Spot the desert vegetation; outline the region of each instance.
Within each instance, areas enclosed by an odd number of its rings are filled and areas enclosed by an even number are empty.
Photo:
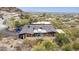
[[[21,14],[24,13],[24,15],[22,15],[20,19],[17,20],[15,17],[11,17],[10,19],[6,20],[5,24],[8,25],[9,29],[13,29],[14,33],[17,27],[22,27],[27,24],[31,24],[32,22],[43,21],[50,21],[55,28],[62,29],[64,31],[64,35],[63,33],[56,33],[56,38],[51,38],[53,39],[45,37],[44,37],[36,39],[31,38],[29,39],[26,37],[25,39],[21,39],[12,37],[5,37],[1,32],[0,35],[0,43],[1,47],[0,45],[0,50],[10,50],[17,51],[15,50],[20,51],[75,51],[73,50],[78,51],[79,49],[79,17],[78,19],[79,15],[78,14],[72,13],[68,14],[62,13],[63,14],[59,13],[61,14],[53,13],[44,13],[36,12],[38,13],[23,12],[21,10]],[[77,16],[77,17],[74,16],[78,15]],[[16,11],[18,11],[17,9]],[[19,12],[20,14],[20,11]]]

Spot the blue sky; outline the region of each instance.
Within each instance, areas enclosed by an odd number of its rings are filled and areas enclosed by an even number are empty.
[[[29,12],[60,12],[73,13],[79,13],[79,7],[18,7],[24,11]]]

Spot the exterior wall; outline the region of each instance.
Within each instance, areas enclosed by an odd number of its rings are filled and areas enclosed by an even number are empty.
[[[26,37],[25,34],[19,34],[19,36],[18,36],[20,39],[24,39]]]
[[[27,37],[32,37],[33,35],[28,33],[24,35]]]
[[[20,33],[19,38],[24,39],[26,37],[42,37],[46,36],[51,37],[55,37],[55,32],[50,32],[48,33],[41,33],[29,34],[30,33],[25,34],[21,34]]]
[[[45,33],[44,36],[55,36],[55,32],[48,32],[50,33]]]

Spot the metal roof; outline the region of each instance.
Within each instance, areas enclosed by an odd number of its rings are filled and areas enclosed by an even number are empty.
[[[56,32],[56,29],[50,24],[29,24],[31,25],[26,25],[24,26],[19,34],[28,33],[32,34],[36,32],[35,31],[38,33],[39,31],[39,33],[52,32]]]

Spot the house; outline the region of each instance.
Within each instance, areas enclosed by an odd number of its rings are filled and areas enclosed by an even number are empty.
[[[55,36],[56,31],[57,32],[55,28],[54,28],[50,22],[44,22],[46,21],[42,22],[44,21],[40,22],[36,22],[31,24],[25,25],[19,33],[19,38],[24,39],[22,38],[29,37],[37,37],[50,36]]]

